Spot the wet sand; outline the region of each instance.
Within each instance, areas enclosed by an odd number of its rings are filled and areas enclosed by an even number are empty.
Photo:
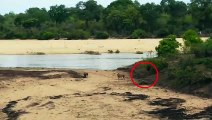
[[[76,71],[56,69],[58,70],[48,69],[23,69],[18,69],[0,70],[0,109],[2,110],[0,113],[0,119],[13,118],[23,120],[38,120],[42,119],[49,120],[66,120],[84,119],[89,120],[93,119],[108,120],[108,119],[115,120],[132,120],[143,119],[147,120],[168,119],[194,119],[205,118],[212,119],[212,100],[210,99],[179,93],[156,86],[151,89],[140,89],[134,86],[129,80],[128,73],[124,73],[128,78],[125,80],[118,80],[115,73],[122,73],[119,71],[104,71],[82,70],[74,70]],[[89,72],[89,78],[82,78],[82,72]]]

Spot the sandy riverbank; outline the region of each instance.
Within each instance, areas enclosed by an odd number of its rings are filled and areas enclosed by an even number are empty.
[[[46,54],[69,54],[82,53],[86,51],[97,51],[101,53],[109,52],[107,51],[110,50],[114,50],[112,51],[120,50],[120,52],[125,53],[135,53],[136,51],[140,51],[144,52],[149,51],[155,51],[155,47],[159,45],[159,41],[163,39],[108,39],[106,40],[0,40],[0,54],[29,54],[33,53],[42,52]],[[176,39],[181,43],[183,43],[183,41],[180,37]],[[205,40],[208,38],[203,38],[201,39]]]
[[[162,39],[141,39],[137,40],[127,39],[111,39],[107,40],[58,40],[0,40],[0,54],[26,54],[38,52],[42,52],[48,54],[65,54],[82,53],[86,51],[97,51],[101,53],[105,53],[109,50],[120,50],[121,52],[128,53],[134,53],[137,51],[144,51],[142,52],[153,50],[151,51],[155,51],[155,47],[158,46],[159,42]],[[177,40],[181,41],[183,40],[179,39]]]
[[[117,80],[116,75],[119,71],[104,71],[78,70],[74,71],[57,69],[58,70],[48,69],[33,69],[29,68],[15,69],[0,70],[0,110],[0,119],[13,118],[17,118],[21,120],[38,120],[43,119],[48,120],[62,120],[66,119],[70,120],[81,119],[91,120],[95,119],[108,120],[108,119],[115,120],[135,120],[139,119],[148,120],[155,120],[164,118],[167,119],[188,119],[211,118],[212,104],[212,99],[205,99],[194,96],[174,92],[157,86],[151,89],[139,89],[132,85],[129,79],[125,80]],[[89,72],[89,78],[79,78],[83,72]],[[128,73],[122,73],[124,74],[128,77]]]

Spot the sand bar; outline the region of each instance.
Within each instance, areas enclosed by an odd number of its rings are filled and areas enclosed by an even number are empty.
[[[87,51],[97,51],[101,53],[105,53],[109,50],[119,50],[124,53],[134,53],[137,51],[148,51],[152,50],[154,51],[156,46],[158,46],[159,42],[162,39],[139,39],[135,40],[129,39],[111,39],[107,40],[0,40],[0,54],[26,54],[38,52],[42,52],[46,54],[68,54],[81,53]],[[179,41],[183,41],[180,38]]]

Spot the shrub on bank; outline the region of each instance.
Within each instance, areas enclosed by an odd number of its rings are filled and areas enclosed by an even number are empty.
[[[144,30],[138,29],[136,30],[131,34],[130,38],[133,39],[137,39],[149,37],[148,36],[147,34]]]
[[[173,87],[177,88],[182,89],[182,88],[191,87],[192,89],[202,87],[200,86],[206,85],[212,82],[212,80],[210,72],[212,72],[207,68],[210,68],[212,66],[210,65],[211,59],[207,59],[201,58],[202,59],[192,58],[186,59],[182,58],[177,65],[173,66],[172,68],[168,69],[168,79],[173,81],[169,81],[171,82]],[[200,69],[204,66],[206,68],[202,69]]]
[[[183,35],[183,39],[186,47],[190,47],[194,44],[198,44],[203,43],[203,42],[196,31],[192,30],[190,30],[186,31]]]
[[[158,58],[154,58],[147,60],[150,62],[151,62],[156,65],[159,71],[160,71],[168,67],[168,62],[166,58],[160,57]],[[155,73],[155,69],[152,67],[150,67],[149,71],[151,71],[151,73]],[[147,67],[147,69],[148,69],[148,68]]]
[[[39,40],[47,40],[55,38],[56,34],[52,32],[48,31],[44,31],[43,33],[42,31],[38,37]]]
[[[32,52],[28,54],[32,55],[45,55],[45,53],[43,52]]]
[[[144,52],[140,51],[136,51],[136,54],[144,54]]]
[[[95,39],[108,39],[109,38],[109,34],[106,32],[97,32],[95,36]]]
[[[195,54],[196,57],[211,57],[212,55],[212,39],[208,39],[206,42],[197,44],[193,44],[190,49],[190,52],[194,54]]]
[[[116,50],[115,53],[117,53],[117,54],[121,52],[118,50]]]
[[[70,40],[76,40],[83,39],[81,40],[85,39],[89,39],[90,38],[90,34],[87,32],[83,30],[76,30],[69,32],[67,35],[67,39]]]
[[[110,54],[113,54],[114,53],[113,50],[108,50],[109,55]]]
[[[176,40],[176,36],[174,35],[169,35],[169,36],[160,41],[159,46],[155,48],[158,53],[159,56],[163,56],[164,57],[176,55],[178,52],[179,54],[179,52],[178,48],[182,45]]]
[[[84,54],[97,55],[101,55],[100,52],[92,51],[85,51]]]

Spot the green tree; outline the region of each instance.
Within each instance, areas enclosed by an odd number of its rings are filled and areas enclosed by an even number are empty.
[[[45,8],[39,9],[41,8],[29,8],[26,12],[27,17],[36,19],[40,22],[44,22],[50,20],[49,15]]]
[[[38,27],[40,24],[39,20],[34,18],[30,18],[32,19],[28,19],[24,21],[23,21],[22,25],[24,26],[22,27],[29,29],[33,27]]]
[[[88,0],[87,2],[84,2],[82,8],[85,8],[83,9],[82,9],[83,15],[83,19],[87,20],[86,21],[87,24],[88,22],[89,21],[94,21],[92,20],[96,21],[99,21],[101,19],[101,15],[103,10],[103,8],[100,4],[99,6],[96,1],[92,0]]]
[[[148,36],[146,32],[144,30],[138,29],[134,31],[130,37],[130,38],[134,39],[145,38]]]
[[[104,14],[104,22],[107,28],[112,31],[118,34],[125,35],[125,36],[131,34],[131,32],[138,28],[142,22],[144,22],[139,12],[139,10],[138,5],[134,3],[130,0],[117,0],[113,2],[105,9]]]
[[[161,10],[160,5],[156,5],[155,3],[147,3],[145,4],[140,6],[140,15],[141,13],[143,20],[144,18],[144,21],[141,27],[147,32],[152,33],[155,31],[155,26],[159,26],[157,24],[157,18],[159,18],[161,13]]]
[[[63,5],[57,6],[58,5],[54,6],[51,6],[49,11],[48,12],[51,19],[57,23],[60,23],[65,21],[69,16],[69,12],[67,8]]]
[[[207,30],[209,29],[210,31],[208,32],[212,32],[212,21],[211,23],[212,19],[212,1],[210,0],[191,0],[191,2],[189,6],[189,10],[192,15],[195,19],[195,22],[199,23],[196,25],[198,29],[204,33],[204,31],[206,35],[207,33],[206,29]]]

